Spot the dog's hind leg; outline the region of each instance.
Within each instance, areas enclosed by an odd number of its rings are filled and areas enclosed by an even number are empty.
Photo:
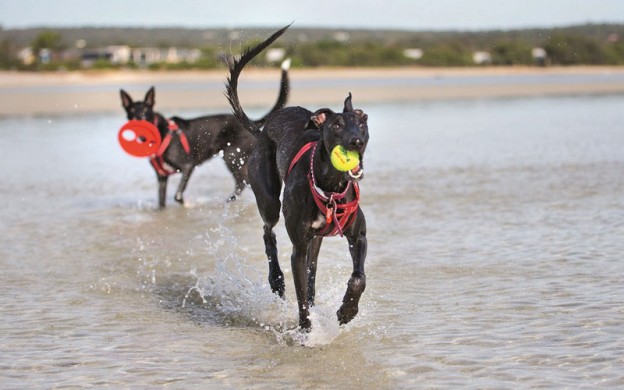
[[[278,221],[281,208],[280,196],[281,188],[281,181],[275,163],[275,152],[268,145],[264,145],[265,147],[256,149],[250,158],[248,164],[250,184],[256,198],[256,202],[259,212],[264,223],[264,236],[263,234],[266,255],[269,263],[269,275],[268,280],[270,284],[272,291],[283,298],[285,290],[284,276],[279,264],[276,237],[273,230]]]
[[[228,199],[228,201],[233,201],[237,199],[240,195],[247,185],[246,181],[248,172],[248,166],[244,163],[247,157],[238,153],[233,158],[229,158],[225,159],[226,165],[229,170],[234,178],[236,183],[234,192],[232,194]]]
[[[282,298],[284,298],[285,288],[284,275],[280,267],[278,259],[278,254],[276,241],[276,237],[273,231],[274,225],[265,223],[264,228],[264,233],[263,237],[265,245],[265,253],[266,253],[269,265],[269,273],[268,280],[272,290],[272,292],[277,294]]]
[[[315,294],[315,280],[317,269],[317,261],[321,246],[323,238],[319,236],[311,240],[308,246],[307,257],[306,259],[307,263],[308,285],[307,298],[309,306],[314,306]]]
[[[183,195],[191,175],[194,170],[195,166],[190,164],[185,166],[181,169],[182,173],[182,178],[177,189],[174,200],[182,204],[184,203]]]
[[[350,233],[352,234],[346,234],[349,244],[349,248],[353,263],[353,272],[348,282],[347,290],[343,298],[343,303],[337,312],[337,316],[340,324],[345,324],[352,320],[356,315],[358,311],[358,306],[360,298],[366,287],[366,276],[364,270],[364,264],[367,251],[366,225],[362,211],[359,209],[355,228]]]

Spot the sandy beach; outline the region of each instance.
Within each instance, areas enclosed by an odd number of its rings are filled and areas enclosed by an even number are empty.
[[[434,69],[430,68],[352,69],[294,69],[290,71],[291,86],[290,105],[340,104],[348,92],[352,92],[357,103],[410,101],[444,99],[593,94],[624,94],[624,67],[563,67],[541,68],[527,67],[493,68]],[[0,116],[84,114],[121,111],[118,92],[121,87],[137,98],[142,97],[148,86],[155,85],[157,92],[157,108],[173,116],[177,110],[230,110],[223,95],[226,70],[210,71],[159,72],[145,71],[105,71],[38,73],[0,72]],[[241,80],[241,101],[248,106],[269,107],[277,96],[279,69],[250,69],[246,70]]]

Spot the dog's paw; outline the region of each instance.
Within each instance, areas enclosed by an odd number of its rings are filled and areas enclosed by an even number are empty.
[[[298,330],[303,333],[310,333],[312,325],[310,319],[306,317],[299,320],[299,326]]]
[[[238,198],[239,197],[235,194],[232,194],[227,200],[226,198],[226,203],[229,203],[237,200]]]
[[[340,325],[346,324],[349,322],[357,315],[358,311],[358,307],[355,305],[349,305],[343,304],[337,312],[338,322],[339,320]]]
[[[280,282],[276,282],[275,285],[271,284],[271,288],[273,293],[278,295],[281,299],[285,299],[285,285],[282,280],[281,284]]]
[[[272,292],[278,295],[280,298],[285,299],[285,287],[284,276],[280,269],[279,273],[276,270],[273,274],[270,270],[269,277],[269,283],[271,287]]]

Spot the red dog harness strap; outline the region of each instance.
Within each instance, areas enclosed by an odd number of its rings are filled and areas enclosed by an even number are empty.
[[[150,158],[150,162],[151,164],[160,176],[168,176],[174,173],[176,172],[171,170],[170,170],[165,167],[165,164],[163,159],[162,156],[157,156],[155,155]]]
[[[190,146],[187,138],[183,131],[179,127],[175,121],[169,119],[167,120],[168,126],[168,131],[156,153],[150,157],[150,162],[159,175],[166,176],[173,174],[175,171],[170,170],[165,167],[165,163],[163,157],[162,157],[169,145],[174,134],[177,135],[186,154],[190,154]],[[156,127],[158,124],[158,119],[156,117],[155,122]]]
[[[169,145],[174,134],[178,136],[183,147],[186,153],[190,155],[190,146],[187,138],[183,131],[179,127],[173,120],[169,119],[168,122],[168,128],[169,130],[167,134],[164,138],[162,143],[156,155],[161,155],[165,152]]]
[[[287,177],[289,175],[291,171],[302,156],[309,150],[317,144],[317,143],[318,142],[314,141],[306,144],[300,149],[291,162],[287,173]]]
[[[329,192],[325,192],[317,186],[314,174],[313,165],[314,154],[318,142],[311,142],[306,144],[300,149],[291,162],[287,176],[293,168],[305,153],[312,149],[312,153],[310,159],[310,169],[308,173],[308,180],[311,192],[315,202],[320,212],[326,216],[326,225],[315,234],[318,236],[333,236],[338,234],[342,237],[344,231],[352,224],[355,219],[359,205],[360,192],[358,183],[353,183],[353,187],[355,192],[355,199],[347,203],[338,203],[347,196],[346,195],[352,183],[348,182],[346,189],[341,193]]]

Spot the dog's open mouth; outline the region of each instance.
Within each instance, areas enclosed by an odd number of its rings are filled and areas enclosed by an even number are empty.
[[[359,181],[363,176],[364,171],[363,168],[362,163],[360,158],[360,161],[356,167],[348,171],[349,178],[353,181]]]

